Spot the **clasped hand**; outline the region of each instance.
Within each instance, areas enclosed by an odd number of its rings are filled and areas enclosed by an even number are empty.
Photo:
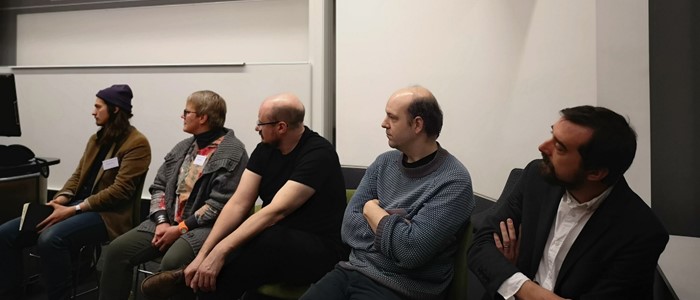
[[[38,233],[42,233],[53,225],[71,217],[77,213],[73,207],[69,207],[63,206],[70,200],[64,196],[60,196],[55,199],[47,203],[47,205],[52,206],[54,210],[48,217],[38,224],[37,224],[36,228],[39,230]]]
[[[179,230],[177,226],[174,226],[167,223],[162,223],[158,225],[157,224],[154,236],[152,240],[152,245],[160,251],[164,252],[181,236],[181,232]]]
[[[219,253],[215,247],[208,255],[198,255],[187,267],[184,272],[186,285],[193,289],[195,292],[199,291],[208,292],[215,291],[217,277],[223,266],[224,262],[224,256]]]

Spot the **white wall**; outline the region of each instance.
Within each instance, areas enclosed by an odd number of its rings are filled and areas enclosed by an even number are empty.
[[[187,63],[266,62],[308,61],[308,3],[304,0],[269,0],[265,1],[242,1],[180,5],[28,14],[18,15],[17,50],[17,65],[77,65]]]
[[[389,149],[383,131],[379,125],[383,117],[385,101],[395,89],[413,84],[420,84],[432,90],[443,108],[445,121],[440,141],[443,146],[457,156],[471,172],[475,192],[493,198],[499,195],[509,171],[512,167],[522,167],[529,161],[540,156],[537,146],[549,136],[549,127],[558,117],[558,111],[563,108],[582,104],[609,105],[608,95],[625,95],[612,107],[623,114],[634,115],[633,123],[648,120],[648,113],[627,109],[649,101],[640,90],[648,85],[648,68],[639,67],[639,59],[647,55],[636,47],[646,47],[647,26],[642,21],[646,20],[646,2],[634,1],[607,5],[604,20],[600,20],[598,14],[603,14],[595,1],[474,1],[454,0],[435,2],[413,0],[393,1],[342,1],[337,4],[337,143],[341,161],[346,164],[367,165],[380,153]],[[600,32],[614,25],[619,15],[626,24],[615,31],[615,35],[626,35],[626,42],[611,44],[619,51],[633,51],[634,59],[617,62],[615,57],[597,45],[600,38],[609,43],[615,36]],[[629,177],[632,185],[648,200],[648,190],[640,189],[649,181],[649,173],[637,167]],[[610,75],[608,68],[630,75],[623,80]],[[637,126],[641,141],[648,140],[649,131]],[[640,155],[635,165],[649,165],[648,156]],[[648,152],[648,144],[642,143],[640,153]],[[614,67],[607,64],[616,60]]]
[[[651,175],[650,102],[649,63],[649,31],[648,5],[647,1],[627,0],[609,1],[597,0],[596,5],[597,29],[597,96],[598,104],[612,109],[619,112],[628,117],[638,134],[636,159],[625,176],[633,189],[650,205],[651,201]]]
[[[330,136],[330,119],[327,113],[333,94],[327,86],[329,77],[336,75],[337,148],[343,164],[368,165],[380,153],[388,149],[380,124],[386,99],[395,89],[412,84],[423,84],[435,93],[443,107],[446,119],[440,143],[463,161],[473,175],[475,192],[491,197],[498,195],[510,169],[539,156],[536,146],[549,135],[549,127],[556,119],[561,108],[583,104],[606,105],[630,117],[639,135],[638,157],[627,175],[631,185],[648,202],[650,195],[648,84],[648,4],[644,1],[567,1],[447,0],[436,2],[412,0],[356,1],[336,1],[336,39],[337,72],[331,75],[327,64],[331,5],[327,0],[266,0],[20,15],[18,30],[18,64],[88,64],[191,63],[307,61],[311,64],[311,114],[309,121],[314,129]],[[75,165],[66,159],[61,165]]]
[[[326,50],[333,22],[333,4],[327,0],[272,0],[252,1],[251,0],[181,5],[140,7],[49,13],[26,14],[18,16],[17,50],[17,65],[101,65],[110,64],[229,63],[243,62],[250,63],[309,62],[312,68],[312,94],[307,112],[314,111],[307,120],[309,126],[327,138],[332,137],[332,84],[327,78],[330,57]]]
[[[178,141],[188,136],[181,131],[180,114],[188,94],[199,89],[211,89],[222,94],[228,103],[227,126],[233,128],[251,152],[259,138],[253,130],[259,104],[266,96],[285,91],[296,92],[307,105],[306,123],[315,130],[324,133],[325,98],[321,96],[325,93],[324,86],[320,84],[312,90],[313,68],[324,68],[324,54],[311,49],[323,44],[324,35],[311,30],[309,23],[324,23],[327,17],[317,13],[310,18],[310,1],[314,12],[324,10],[321,0],[268,0],[264,1],[240,1],[182,5],[24,14],[17,17],[17,65],[22,66],[45,66],[37,70],[18,70],[18,95],[24,135],[20,138],[0,138],[2,144],[22,143],[32,148],[40,156],[59,157],[63,162],[53,167],[49,183],[49,189],[59,189],[76,166],[87,137],[96,130],[90,112],[96,91],[114,83],[130,83],[135,90],[133,122],[151,140],[153,158],[147,183],[151,181],[166,152]],[[221,64],[245,62],[247,67],[123,68],[98,67],[108,65],[199,64]],[[55,69],[50,66],[69,66]]]

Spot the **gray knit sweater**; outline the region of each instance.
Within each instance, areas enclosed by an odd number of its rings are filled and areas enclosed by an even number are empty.
[[[206,239],[215,221],[223,207],[235,191],[237,187],[248,160],[248,156],[244,145],[235,135],[233,130],[225,129],[227,133],[218,148],[209,159],[204,168],[202,175],[196,183],[200,187],[194,201],[187,202],[183,216],[186,219],[193,215],[195,211],[205,204],[211,206],[197,222],[200,226],[181,236],[191,245],[196,254]],[[149,218],[157,210],[160,199],[160,195],[165,194],[166,212],[169,220],[174,220],[177,183],[180,168],[184,160],[186,154],[191,148],[195,140],[193,136],[178,143],[165,157],[164,162],[159,169],[155,179],[149,190],[152,196],[149,217],[137,227],[139,231],[155,232],[155,223]]]
[[[343,241],[353,248],[348,262],[340,262],[339,267],[358,271],[410,299],[437,299],[442,297],[452,278],[454,254],[457,246],[457,233],[469,220],[474,204],[470,175],[464,166],[443,148],[439,148],[435,157],[429,164],[414,168],[405,168],[402,164],[402,152],[390,151],[380,155],[368,169],[345,212],[341,233]],[[364,204],[370,199],[379,199],[381,207],[391,213],[380,221],[376,236],[372,231],[362,213]]]

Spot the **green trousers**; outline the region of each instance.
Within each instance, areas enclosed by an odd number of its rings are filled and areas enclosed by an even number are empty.
[[[190,244],[181,238],[177,239],[164,254],[150,244],[155,234],[139,231],[135,228],[111,241],[103,253],[104,266],[100,281],[99,292],[99,299],[103,300],[112,299],[127,300],[133,284],[134,267],[142,263],[161,258],[160,271],[166,271],[186,267],[196,256]],[[194,299],[194,294],[189,295],[178,295],[177,299]]]

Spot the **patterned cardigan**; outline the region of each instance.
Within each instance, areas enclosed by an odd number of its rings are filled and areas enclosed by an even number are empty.
[[[237,187],[248,160],[248,155],[242,142],[236,138],[232,129],[226,129],[225,137],[204,167],[202,175],[195,184],[199,188],[196,195],[188,200],[182,218],[187,219],[206,203],[211,208],[203,215],[197,219],[197,227],[181,236],[191,245],[196,254],[206,239],[215,221],[224,205],[233,194]],[[194,136],[180,142],[165,156],[164,163],[159,169],[154,182],[149,189],[152,196],[149,217],[159,210],[160,195],[164,194],[168,220],[173,224],[175,210],[176,194],[179,172],[186,155],[194,142]],[[155,233],[155,223],[149,218],[136,227],[141,231]]]

